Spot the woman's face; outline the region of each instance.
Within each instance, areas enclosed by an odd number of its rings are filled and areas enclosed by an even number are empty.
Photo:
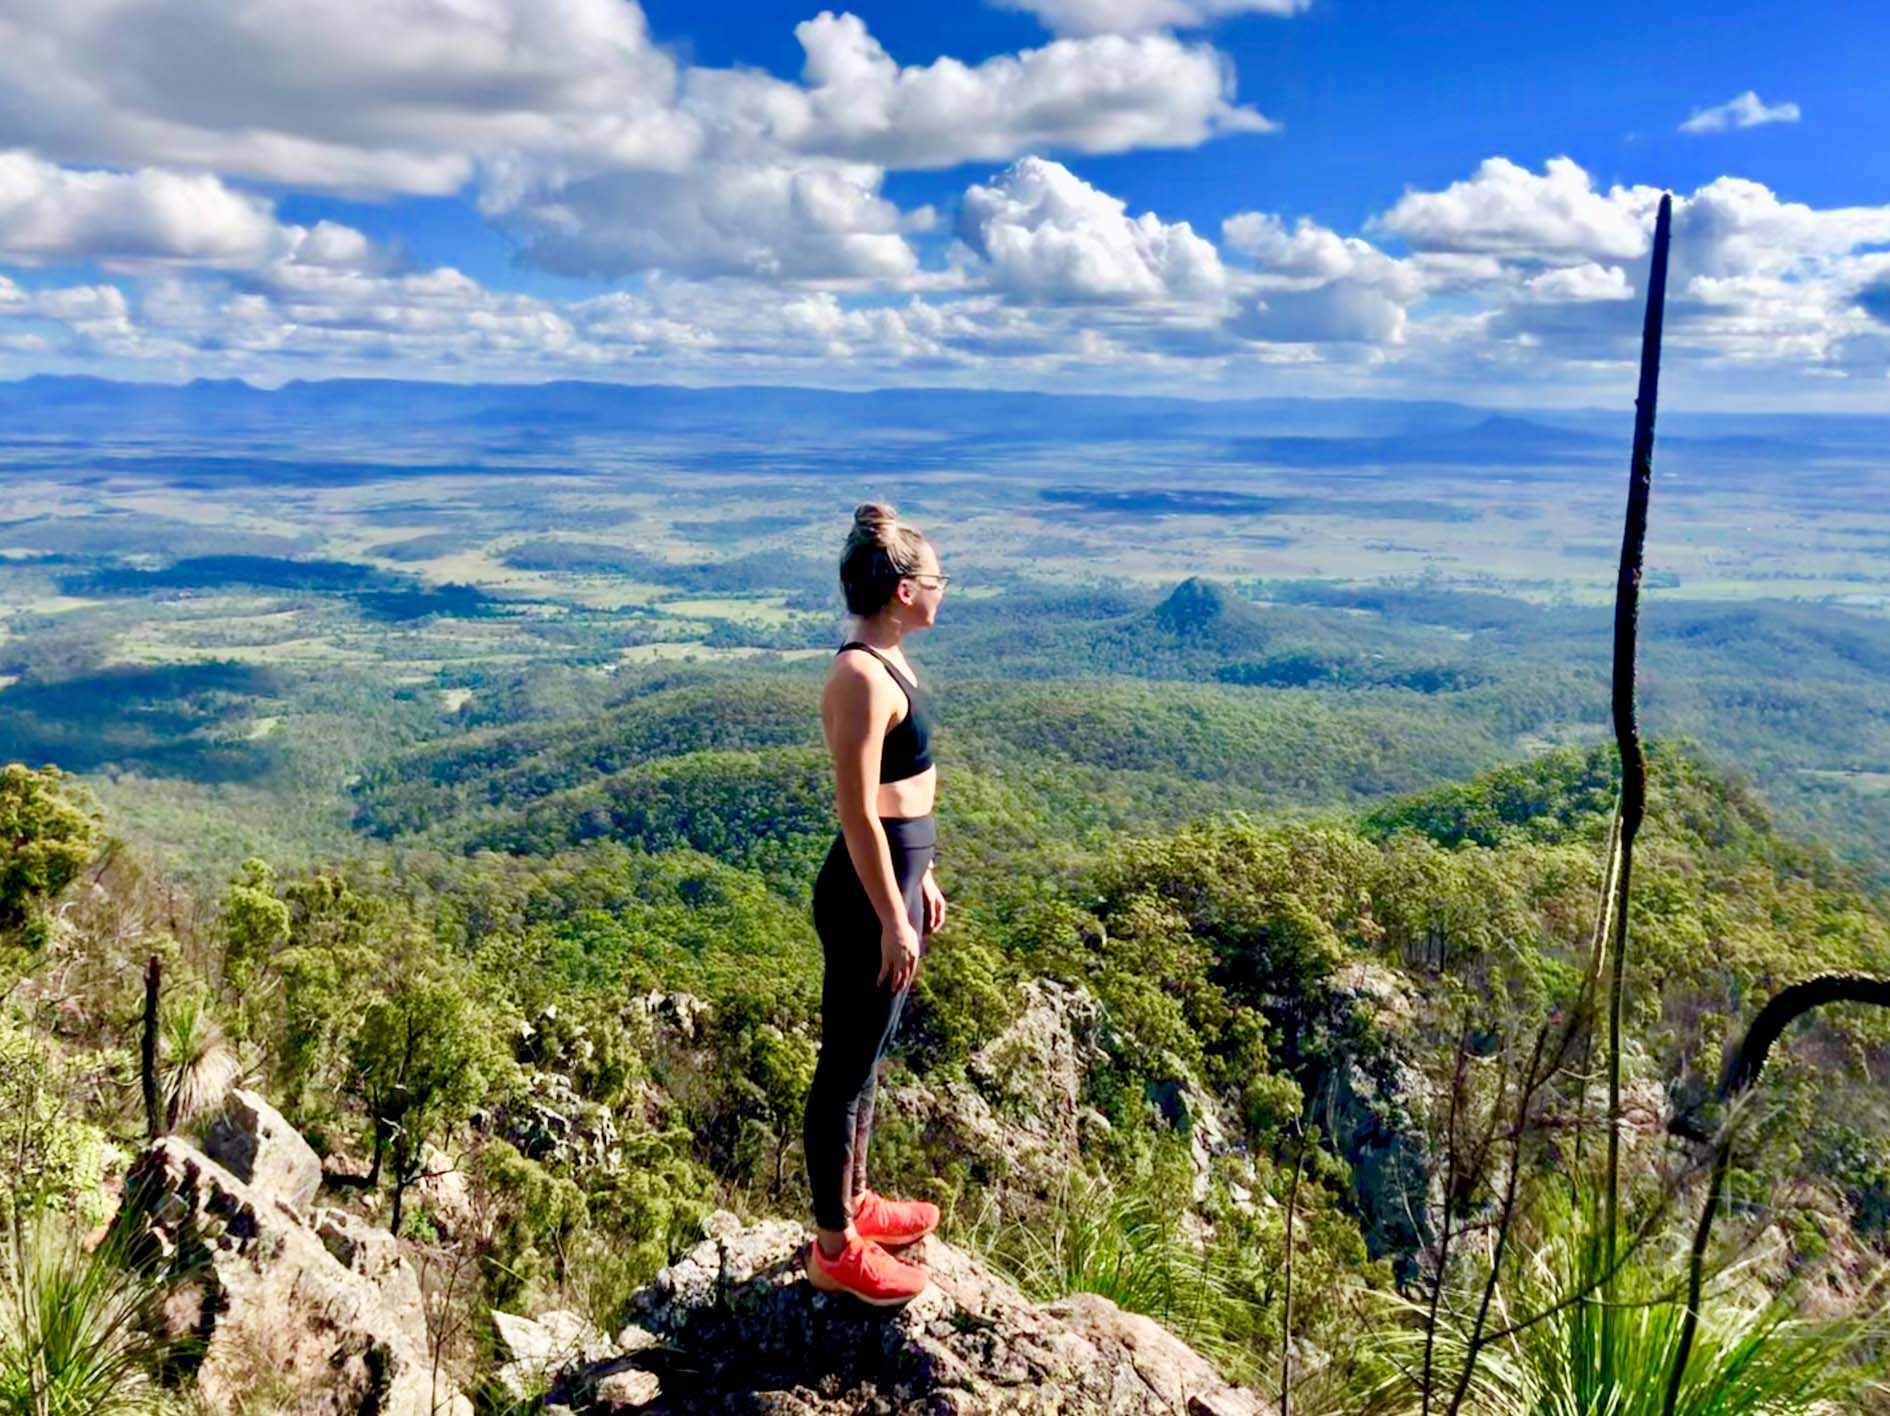
[[[928,542],[921,545],[919,568],[901,580],[899,598],[904,613],[902,619],[908,629],[929,628],[935,623],[939,607],[945,593],[946,585],[936,550]]]

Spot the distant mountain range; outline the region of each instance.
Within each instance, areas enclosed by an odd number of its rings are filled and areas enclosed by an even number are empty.
[[[774,386],[701,388],[576,382],[472,384],[360,379],[291,382],[271,390],[230,379],[176,385],[45,375],[0,385],[0,443],[103,445],[185,436],[199,444],[266,441],[319,428],[343,441],[371,437],[399,447],[449,432],[451,452],[556,453],[586,436],[764,446],[770,463],[843,463],[869,445],[877,456],[894,447],[920,464],[1066,444],[1186,443],[1205,461],[1293,466],[1562,464],[1625,461],[1632,409],[1503,412],[1446,402],[1303,398],[1218,401],[935,388],[851,392]],[[1890,441],[1890,417],[1671,413],[1661,419],[1661,446],[1726,461],[1876,457]]]

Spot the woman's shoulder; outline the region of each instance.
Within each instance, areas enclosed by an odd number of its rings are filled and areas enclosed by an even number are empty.
[[[890,688],[884,671],[869,653],[844,649],[835,653],[830,665],[827,681],[828,686],[865,686],[868,691],[876,691],[882,686]]]

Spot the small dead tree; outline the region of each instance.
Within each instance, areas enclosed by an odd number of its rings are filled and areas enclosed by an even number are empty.
[[[159,1003],[161,980],[161,959],[155,954],[149,958],[144,977],[144,1001],[141,1046],[141,1086],[146,1119],[146,1140],[156,1141],[162,1132],[159,1101],[158,1068],[159,1034]]]
[[[1831,1003],[1848,1002],[1890,1007],[1890,979],[1858,974],[1820,975],[1786,987],[1760,1009],[1740,1046],[1729,1057],[1716,1096],[1722,1110],[1722,1121],[1714,1143],[1707,1195],[1692,1243],[1686,1306],[1663,1407],[1666,1416],[1674,1413],[1697,1328],[1706,1254],[1715,1217],[1721,1205],[1742,1110],[1739,1104],[1755,1085],[1772,1049],[1789,1025],[1811,1011]]]

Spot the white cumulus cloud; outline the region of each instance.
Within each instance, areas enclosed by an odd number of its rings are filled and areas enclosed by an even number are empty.
[[[1244,309],[1233,324],[1235,331],[1245,338],[1267,343],[1298,344],[1398,344],[1404,340],[1408,323],[1405,307],[1381,289],[1363,283],[1339,280],[1303,289],[1281,289],[1267,292]]]
[[[585,154],[590,160],[673,165],[688,159],[689,134],[673,114],[675,63],[651,42],[640,7],[622,0],[327,0],[245,0],[15,0],[0,18],[0,142],[23,145],[62,162],[197,168],[310,186],[432,193],[457,191],[488,154]]]
[[[509,188],[489,173],[488,208],[533,262],[577,275],[639,272],[631,286],[582,300],[495,290],[455,268],[411,269],[350,226],[284,223],[271,200],[192,170],[77,168],[23,152],[0,152],[0,266],[96,264],[111,277],[61,288],[0,276],[0,359],[21,372],[56,361],[272,378],[311,371],[859,382],[1198,382],[1231,389],[1265,368],[1310,391],[1397,392],[1507,383],[1590,397],[1631,376],[1657,191],[1640,185],[1600,187],[1569,158],[1533,171],[1499,156],[1435,191],[1411,190],[1359,235],[1266,211],[1234,211],[1212,233],[1131,206],[1063,163],[1031,154],[965,190],[943,270],[920,258],[929,210],[903,211],[884,193],[888,163],[858,155],[884,139],[886,94],[883,57],[857,23],[828,17],[808,33],[809,73],[800,83],[720,71],[707,92],[685,77],[675,99],[697,136],[688,170],[519,159]],[[1676,196],[1667,350],[1681,385],[1750,390],[1879,387],[1890,358],[1890,206],[1811,207],[1746,178],[1725,176]]]
[[[140,360],[165,357],[188,347],[153,333],[135,318],[129,298],[118,286],[103,283],[25,291],[9,282],[0,291],[0,316],[56,332],[55,339],[33,331],[26,336],[31,343],[49,351],[57,343],[80,355]]]
[[[1268,131],[1275,126],[1261,114],[1234,101],[1234,74],[1226,57],[1210,46],[1159,34],[1068,39],[969,65],[948,56],[925,66],[900,66],[854,15],[825,12],[795,27],[806,57],[801,85],[745,71],[694,69],[686,76],[685,108],[711,129],[750,134],[797,150],[903,168],[939,168],[977,160],[996,161],[1049,147],[1097,154],[1150,147],[1190,147],[1223,133]]]
[[[68,170],[18,150],[0,153],[0,258],[23,265],[87,261],[174,261],[233,266],[253,265],[281,251],[287,241],[267,201],[231,190],[213,175],[182,175],[149,168],[130,173]]]
[[[360,231],[328,220],[309,227],[278,222],[271,201],[232,189],[215,176],[146,168],[127,173],[63,168],[22,151],[0,152],[0,259],[24,266],[71,264],[95,261],[112,270],[138,270],[156,266],[188,266],[248,271],[279,262],[331,267],[365,267],[385,260]]]
[[[1783,102],[1771,105],[1764,103],[1754,91],[1749,90],[1724,103],[1697,110],[1678,126],[1680,132],[1697,135],[1783,122],[1798,122],[1802,116],[1799,105],[1793,102]]]
[[[1405,301],[1417,299],[1426,285],[1415,263],[1392,258],[1364,238],[1344,236],[1303,216],[1290,231],[1276,214],[1244,211],[1222,221],[1222,240],[1228,248],[1252,258],[1256,269],[1274,285],[1280,280],[1291,282],[1326,282],[1346,278],[1383,289]]]
[[[968,245],[987,262],[992,283],[1021,299],[1040,301],[1212,300],[1225,289],[1225,273],[1214,245],[1195,234],[1187,222],[1164,223],[1151,212],[1131,218],[1123,201],[1085,182],[1059,163],[1033,157],[1020,160],[990,183],[971,186],[964,197],[960,231]]]
[[[1404,342],[1409,322],[1408,310],[1428,293],[1428,282],[1416,263],[1391,257],[1363,238],[1344,236],[1303,216],[1290,230],[1276,214],[1244,210],[1222,221],[1222,239],[1228,248],[1250,257],[1254,264],[1253,295],[1233,324],[1235,331],[1248,340],[1285,344],[1394,345]]]
[[[1498,262],[1498,271],[1470,287],[1488,307],[1473,336],[1528,349],[1535,360],[1626,364],[1633,357],[1658,192],[1648,187],[1595,188],[1587,173],[1569,159],[1555,159],[1540,177],[1502,158],[1491,158],[1469,179],[1437,192],[1409,192],[1373,225],[1434,252],[1479,253]],[[1667,320],[1668,346],[1677,359],[1708,367],[1795,367],[1827,374],[1845,374],[1872,349],[1869,308],[1856,297],[1890,238],[1890,206],[1822,208],[1786,201],[1760,182],[1727,176],[1676,196]]]
[[[1764,183],[1722,176],[1682,201],[1675,214],[1674,261],[1685,273],[1714,277],[1749,275],[1783,275],[1796,271],[1812,277],[1828,262],[1864,246],[1890,242],[1890,206],[1815,209],[1805,204],[1781,201]]]
[[[523,252],[533,264],[568,275],[606,277],[652,269],[697,276],[736,275],[784,280],[897,279],[914,273],[918,261],[901,232],[906,219],[880,192],[884,171],[869,164],[785,157],[768,160],[717,162],[688,173],[625,171],[602,173],[529,196],[497,216],[524,241]]]
[[[1350,272],[1356,260],[1347,240],[1331,230],[1302,217],[1290,232],[1276,214],[1244,210],[1222,220],[1222,241],[1229,249],[1251,256],[1261,268],[1290,276],[1303,276],[1329,279]]]
[[[886,170],[947,167],[1049,149],[1091,153],[1192,146],[1222,134],[1265,131],[1274,125],[1236,98],[1232,65],[1216,48],[1158,32],[1066,38],[970,64],[948,56],[914,66],[896,62],[855,15],[824,11],[795,28],[806,55],[803,75],[790,82],[756,69],[685,66],[654,42],[635,0],[250,0],[18,0],[0,12],[0,141],[56,163],[257,178],[307,189],[442,195],[472,189],[488,217],[520,239],[524,258],[563,271],[605,276],[651,269],[787,278],[884,278],[910,271],[913,259],[901,236],[925,214],[896,212],[880,193]]]
[[[1390,210],[1374,220],[1374,228],[1402,238],[1415,249],[1540,257],[1626,259],[1645,253],[1659,192],[1653,187],[1613,188],[1605,193],[1596,190],[1586,170],[1566,156],[1548,160],[1540,176],[1501,156],[1481,162],[1474,175],[1439,192],[1408,191]]]
[[[855,15],[824,12],[796,28],[806,59],[800,83],[749,70],[693,68],[681,76],[676,113],[694,134],[691,162],[671,171],[518,156],[489,166],[482,205],[492,218],[521,239],[525,259],[567,274],[609,276],[644,270],[799,279],[899,279],[918,269],[904,233],[927,224],[930,212],[903,213],[881,195],[886,170],[948,167],[979,159],[1006,159],[1038,146],[1107,153],[1151,146],[1192,146],[1223,132],[1262,131],[1271,126],[1261,114],[1234,103],[1232,71],[1218,51],[1162,35],[1067,40],[969,65],[948,57],[923,66],[899,66]]]
[[[1552,268],[1530,277],[1523,284],[1530,297],[1545,301],[1564,302],[1626,300],[1632,298],[1634,290],[1623,267],[1587,262],[1577,265]]]

